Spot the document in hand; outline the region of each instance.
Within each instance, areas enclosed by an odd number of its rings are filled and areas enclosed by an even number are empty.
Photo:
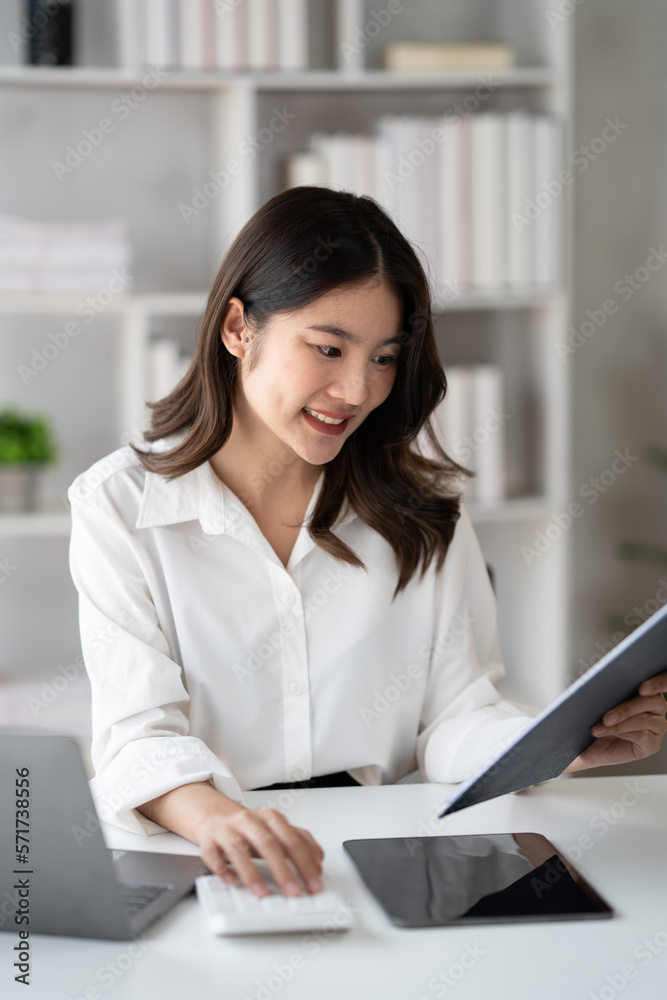
[[[637,693],[638,685],[667,668],[667,604],[654,614],[606,655],[537,716],[515,740],[479,772],[459,787],[440,815],[446,815],[472,805],[558,776],[594,739],[591,729],[606,712]]]

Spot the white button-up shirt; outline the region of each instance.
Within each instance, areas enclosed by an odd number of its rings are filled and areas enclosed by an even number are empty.
[[[335,560],[311,540],[304,522],[285,568],[247,509],[207,462],[172,482],[145,470],[130,447],[122,447],[93,465],[73,482],[67,493],[73,510],[69,568],[79,594],[81,645],[92,687],[94,798],[100,817],[133,832],[162,832],[135,808],[183,783],[209,780],[221,792],[243,803],[243,790],[346,770],[362,784],[392,783],[418,767],[427,781],[456,782],[469,775],[530,721],[528,714],[502,699],[494,685],[503,675],[494,597],[483,558],[467,512],[463,508],[442,570],[417,574],[392,602],[398,569],[390,545],[346,506],[332,529],[363,559],[366,571]],[[321,473],[306,513],[307,523],[325,479]],[[155,450],[173,446],[175,437],[151,445]]]

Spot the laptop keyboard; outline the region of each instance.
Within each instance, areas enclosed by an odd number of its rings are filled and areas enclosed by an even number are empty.
[[[150,883],[120,882],[121,898],[126,909],[131,916],[141,911],[148,905],[153,902],[166,891],[173,888],[173,886]]]

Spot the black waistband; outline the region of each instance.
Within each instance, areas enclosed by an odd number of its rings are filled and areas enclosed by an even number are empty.
[[[331,774],[314,777],[300,781],[281,783],[277,783],[267,786],[263,786],[253,790],[276,790],[300,788],[331,787],[360,785],[361,783],[355,780],[348,772],[343,771]]]

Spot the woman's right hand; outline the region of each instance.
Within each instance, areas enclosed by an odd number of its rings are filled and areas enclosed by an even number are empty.
[[[319,892],[322,887],[321,878],[323,851],[308,830],[291,825],[282,813],[272,808],[249,809],[239,804],[238,810],[226,815],[211,813],[199,823],[198,842],[202,859],[209,869],[230,884],[238,884],[237,874],[245,887],[259,897],[268,894],[268,889],[251,857],[264,858],[285,896],[298,896],[302,891],[297,875],[301,878],[310,893]]]
[[[237,883],[237,873],[244,886],[260,897],[269,891],[251,857],[264,858],[275,879],[286,895],[301,895],[298,875],[311,894],[321,891],[321,864],[324,853],[309,831],[291,825],[280,811],[269,808],[250,809],[217,791],[209,782],[194,782],[174,789],[138,807],[139,811],[152,821],[188,839],[199,846],[202,859],[210,870],[231,884]]]

